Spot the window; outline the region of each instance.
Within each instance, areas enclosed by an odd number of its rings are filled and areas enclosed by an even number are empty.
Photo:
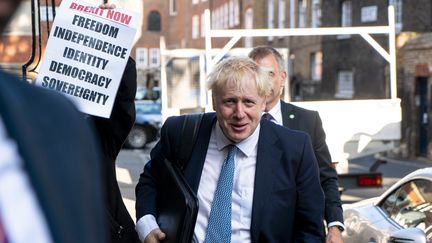
[[[354,92],[353,73],[354,72],[345,70],[343,71],[339,71],[338,74],[338,81],[337,79],[335,98],[342,98],[349,99],[353,98]]]
[[[322,76],[322,52],[312,52],[310,56],[310,74],[311,80],[316,81],[320,81]]]
[[[296,24],[295,23],[295,0],[290,0],[290,28],[295,28]]]
[[[192,0],[192,4],[194,5],[199,3],[199,0]]]
[[[161,31],[161,18],[159,12],[155,11],[151,11],[148,16],[148,23],[147,21],[148,26],[148,28],[147,26],[148,31],[152,31],[157,32]]]
[[[312,10],[311,23],[311,27],[315,28],[320,26],[321,23],[320,22],[321,12],[319,0],[312,0]]]
[[[31,15],[28,13],[31,13],[31,5],[33,1],[26,0],[28,1],[22,1],[22,2],[6,27],[3,33],[0,33],[0,35],[31,35],[32,33]],[[38,33],[38,31],[36,28],[36,33]]]
[[[205,37],[205,16],[203,12],[201,15],[201,37]]]
[[[253,12],[252,8],[248,8],[245,13],[244,17],[245,29],[252,29],[253,27]],[[246,37],[245,36],[244,41],[245,48],[252,48],[253,46],[253,44],[252,37]]]
[[[234,25],[239,25],[240,23],[240,9],[239,0],[234,0],[234,16],[235,14],[234,21]]]
[[[146,48],[137,48],[136,51],[136,67],[142,69],[147,67],[148,65],[148,49]]]
[[[374,5],[372,6],[366,6],[361,8],[361,22],[365,23],[368,22],[373,22],[377,21],[378,10],[378,6]]]
[[[231,0],[229,2],[229,26],[230,28],[234,26],[234,20],[235,16],[234,11],[234,2],[235,1]]]
[[[418,228],[426,232],[429,239],[432,232],[432,182],[424,179],[417,179],[406,183],[392,193],[379,204],[379,207],[392,219],[398,224],[405,228]]]
[[[351,1],[344,1],[343,3],[342,1],[341,14],[341,26],[344,27],[349,27],[352,25],[351,10]]]
[[[152,67],[156,67],[160,66],[160,56],[159,49],[157,48],[151,48],[150,51],[150,66]]]
[[[214,10],[212,10],[211,15],[211,27],[212,29],[216,29],[216,11]]]
[[[285,28],[285,0],[279,0],[278,9],[278,28]]]
[[[298,3],[298,27],[301,28],[302,28],[306,27],[306,1],[304,0],[299,0]]]
[[[223,27],[224,29],[228,29],[229,21],[229,7],[228,3],[225,3],[223,6]]]
[[[54,17],[53,16],[53,10],[51,6],[40,6],[40,13],[41,21],[53,21]],[[55,7],[55,11],[57,14],[58,10],[58,7]],[[48,13],[48,17],[47,19],[47,15]]]
[[[169,5],[170,16],[171,15],[175,15],[177,14],[176,1],[177,0],[170,0]]]
[[[274,28],[274,0],[268,0],[267,15],[267,28],[270,29]],[[272,41],[273,40],[273,36],[269,36],[268,39],[268,41]]]
[[[198,15],[194,15],[192,18],[192,37],[193,39],[197,39],[199,36],[199,17]]]
[[[389,5],[393,5],[394,6],[395,14],[395,26],[397,31],[399,32],[401,31],[403,26],[402,17],[402,0],[389,0]]]
[[[351,1],[343,1],[341,7],[341,24],[340,22],[341,27],[351,27],[352,25],[352,18]],[[339,39],[345,39],[350,38],[350,35],[340,35],[336,37]]]

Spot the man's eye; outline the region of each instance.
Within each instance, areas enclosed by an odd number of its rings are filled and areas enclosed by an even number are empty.
[[[274,77],[275,75],[276,74],[272,71],[270,71],[269,74],[269,76]]]
[[[223,102],[226,104],[234,104],[235,102],[235,100],[233,99],[228,99]]]
[[[245,100],[244,102],[246,106],[250,107],[256,104],[256,102],[252,100]]]

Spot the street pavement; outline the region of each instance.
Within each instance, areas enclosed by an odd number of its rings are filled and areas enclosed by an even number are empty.
[[[135,220],[135,194],[134,190],[140,175],[146,162],[149,160],[149,155],[150,149],[156,144],[154,143],[148,145],[145,149],[139,150],[127,150],[125,149],[121,151],[116,162],[117,179],[120,187],[125,204],[133,219]],[[432,166],[432,161],[426,160],[404,160],[387,158],[387,163],[380,166],[377,171],[383,173],[383,187],[379,188],[365,189],[352,189],[344,191],[342,195],[342,199],[343,203],[349,203],[358,201],[364,199],[381,195],[388,188],[401,178],[411,172],[417,169]],[[373,158],[364,158],[360,160],[350,162],[349,166],[349,170],[354,172],[367,171],[374,161]]]

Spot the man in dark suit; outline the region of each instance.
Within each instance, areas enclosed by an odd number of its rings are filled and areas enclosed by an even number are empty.
[[[321,120],[318,112],[305,109],[285,102],[280,99],[287,75],[283,58],[278,51],[271,47],[265,46],[260,46],[255,48],[249,53],[249,57],[255,61],[261,66],[268,69],[271,73],[272,79],[272,91],[266,102],[267,102],[265,112],[271,115],[271,120],[276,123],[292,129],[303,131],[309,134],[311,138],[315,155],[320,169],[320,180],[325,196],[325,218],[328,228],[327,242],[342,242],[341,233],[344,230],[343,217],[340,196],[338,189],[337,174],[335,170],[331,165],[331,157],[325,139],[325,133],[323,129]]]
[[[302,132],[290,130],[261,118],[265,105],[265,98],[270,92],[270,82],[267,72],[263,71],[257,64],[248,58],[232,58],[223,61],[216,66],[209,77],[209,87],[212,92],[213,107],[216,113],[205,113],[199,129],[193,152],[183,171],[187,181],[199,199],[199,209],[194,232],[194,242],[321,242],[324,202],[323,194],[320,187],[317,163],[312,150],[309,136]],[[161,163],[164,158],[174,162],[176,158],[175,149],[178,145],[180,133],[179,129],[186,116],[170,117],[162,127],[160,140],[151,153],[151,160],[145,167],[136,188],[137,230],[142,241],[148,243],[163,240],[166,236],[159,228],[156,222],[158,211],[156,199],[158,184],[163,182],[159,176]]]
[[[59,94],[33,86],[13,76],[0,71],[0,242],[6,238],[6,242],[17,242],[96,243],[106,243],[105,213],[103,201],[104,193],[102,185],[99,148],[92,130],[81,114],[75,109],[74,105]],[[0,0],[0,32],[3,30],[9,19],[21,2],[17,0]]]
[[[128,243],[140,242],[138,236],[135,230],[135,225],[123,201],[116,177],[116,169],[115,162],[120,151],[135,121],[135,96],[137,87],[136,76],[137,78],[135,62],[131,57],[129,57],[117,92],[110,118],[106,118],[91,116],[95,128],[102,148],[104,184],[107,188],[107,199],[106,197],[108,219],[110,234],[110,242],[115,243],[121,242]]]

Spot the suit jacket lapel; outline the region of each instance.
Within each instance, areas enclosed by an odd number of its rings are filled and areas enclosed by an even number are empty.
[[[203,117],[195,145],[192,153],[191,158],[186,167],[184,173],[186,179],[194,192],[197,193],[204,163],[207,152],[208,147],[212,129],[212,127],[216,121],[216,117],[215,113],[205,113]]]
[[[256,166],[252,212],[251,229],[251,236],[252,242],[257,242],[260,226],[262,214],[270,194],[272,190],[274,174],[278,167],[281,160],[282,153],[276,144],[277,139],[271,128],[272,123],[264,120],[261,123],[261,128],[259,136]]]
[[[294,106],[288,103],[281,101],[281,106],[282,118],[283,126],[293,129],[295,129],[299,127],[297,116],[297,115],[294,109]]]

